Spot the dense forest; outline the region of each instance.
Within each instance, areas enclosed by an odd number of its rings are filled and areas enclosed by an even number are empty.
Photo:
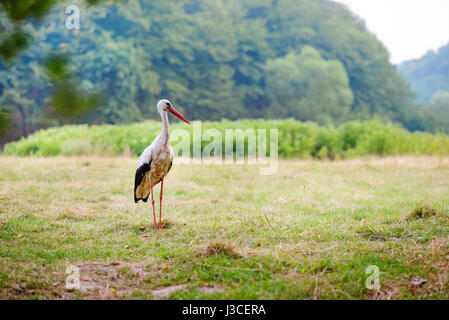
[[[27,20],[23,27],[32,38],[31,43],[11,61],[0,60],[0,107],[12,113],[23,136],[36,128],[69,122],[82,123],[128,123],[156,117],[155,103],[160,97],[168,98],[191,119],[208,120],[251,118],[292,118],[303,121],[311,120],[321,124],[339,124],[349,120],[378,118],[399,123],[412,130],[446,130],[448,122],[441,122],[441,117],[429,112],[429,107],[413,103],[413,93],[395,66],[390,63],[388,51],[367,29],[363,21],[348,10],[344,5],[328,0],[187,0],[165,1],[131,0],[119,2],[104,1],[92,6],[82,1],[63,1],[52,7],[44,18],[37,20]],[[79,4],[81,15],[81,30],[69,30],[65,27],[66,5]],[[51,116],[60,104],[75,110],[91,104],[96,106],[95,110],[69,118]],[[58,56],[66,62],[62,67],[51,61]],[[62,83],[51,76],[52,71],[64,79]],[[7,21],[2,10],[0,21]]]

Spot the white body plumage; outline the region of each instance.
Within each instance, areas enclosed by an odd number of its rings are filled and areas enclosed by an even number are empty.
[[[162,128],[161,132],[152,143],[151,145],[147,147],[139,157],[135,178],[134,199],[136,203],[140,200],[146,202],[150,194],[152,187],[161,182],[168,173],[171,168],[173,160],[173,150],[170,145],[169,132],[169,125],[167,112],[170,112],[182,120],[190,124],[182,115],[173,108],[168,100],[160,100],[157,105],[158,112],[160,113],[162,121]]]

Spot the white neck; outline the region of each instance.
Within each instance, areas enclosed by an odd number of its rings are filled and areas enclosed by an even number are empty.
[[[162,112],[161,115],[162,120],[162,124],[161,137],[167,139],[166,141],[168,141],[169,135],[169,124],[167,112]]]

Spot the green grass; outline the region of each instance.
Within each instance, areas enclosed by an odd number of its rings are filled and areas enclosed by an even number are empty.
[[[449,172],[449,158],[395,158],[330,162],[285,160],[280,162],[279,173],[273,176],[259,176],[257,166],[201,165],[175,165],[166,180],[163,217],[166,230],[154,232],[149,204],[134,206],[132,194],[136,158],[70,157],[38,158],[0,157],[0,298],[5,299],[226,299],[449,299],[449,241],[449,190],[446,183]],[[80,267],[82,290],[68,291],[65,287],[67,262]],[[376,264],[380,270],[380,291],[365,288],[366,267]],[[414,276],[430,280],[420,288],[411,288],[410,282]]]

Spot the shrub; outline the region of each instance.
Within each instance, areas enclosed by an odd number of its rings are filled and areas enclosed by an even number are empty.
[[[418,206],[412,211],[408,217],[409,220],[416,219],[424,219],[432,217],[436,215],[438,211],[428,204],[423,204]]]
[[[224,139],[226,129],[254,129],[257,135],[257,129],[266,129],[269,135],[269,129],[278,129],[279,137],[278,151],[280,157],[289,158],[304,158],[337,159],[368,155],[386,156],[391,155],[432,155],[445,156],[449,155],[449,136],[442,134],[433,135],[429,133],[411,133],[397,125],[389,124],[383,124],[378,121],[361,122],[357,121],[346,123],[337,128],[329,127],[322,127],[310,122],[304,123],[289,119],[280,121],[276,120],[243,120],[234,122],[226,120],[219,122],[202,122],[202,132],[212,128],[220,131]],[[160,122],[154,121],[126,125],[89,125],[66,126],[38,131],[31,135],[18,141],[7,144],[4,149],[5,155],[29,156],[33,155],[46,156],[64,155],[68,156],[96,154],[94,155],[118,155],[131,152],[138,156],[147,147],[160,132],[161,128]],[[190,131],[190,147],[193,151],[193,127],[184,124],[176,123],[171,125],[171,131],[180,128]],[[202,149],[211,142],[202,140],[201,145]],[[267,152],[269,152],[269,140],[267,136]],[[222,151],[226,149],[223,144]],[[173,140],[173,144],[179,143]]]

